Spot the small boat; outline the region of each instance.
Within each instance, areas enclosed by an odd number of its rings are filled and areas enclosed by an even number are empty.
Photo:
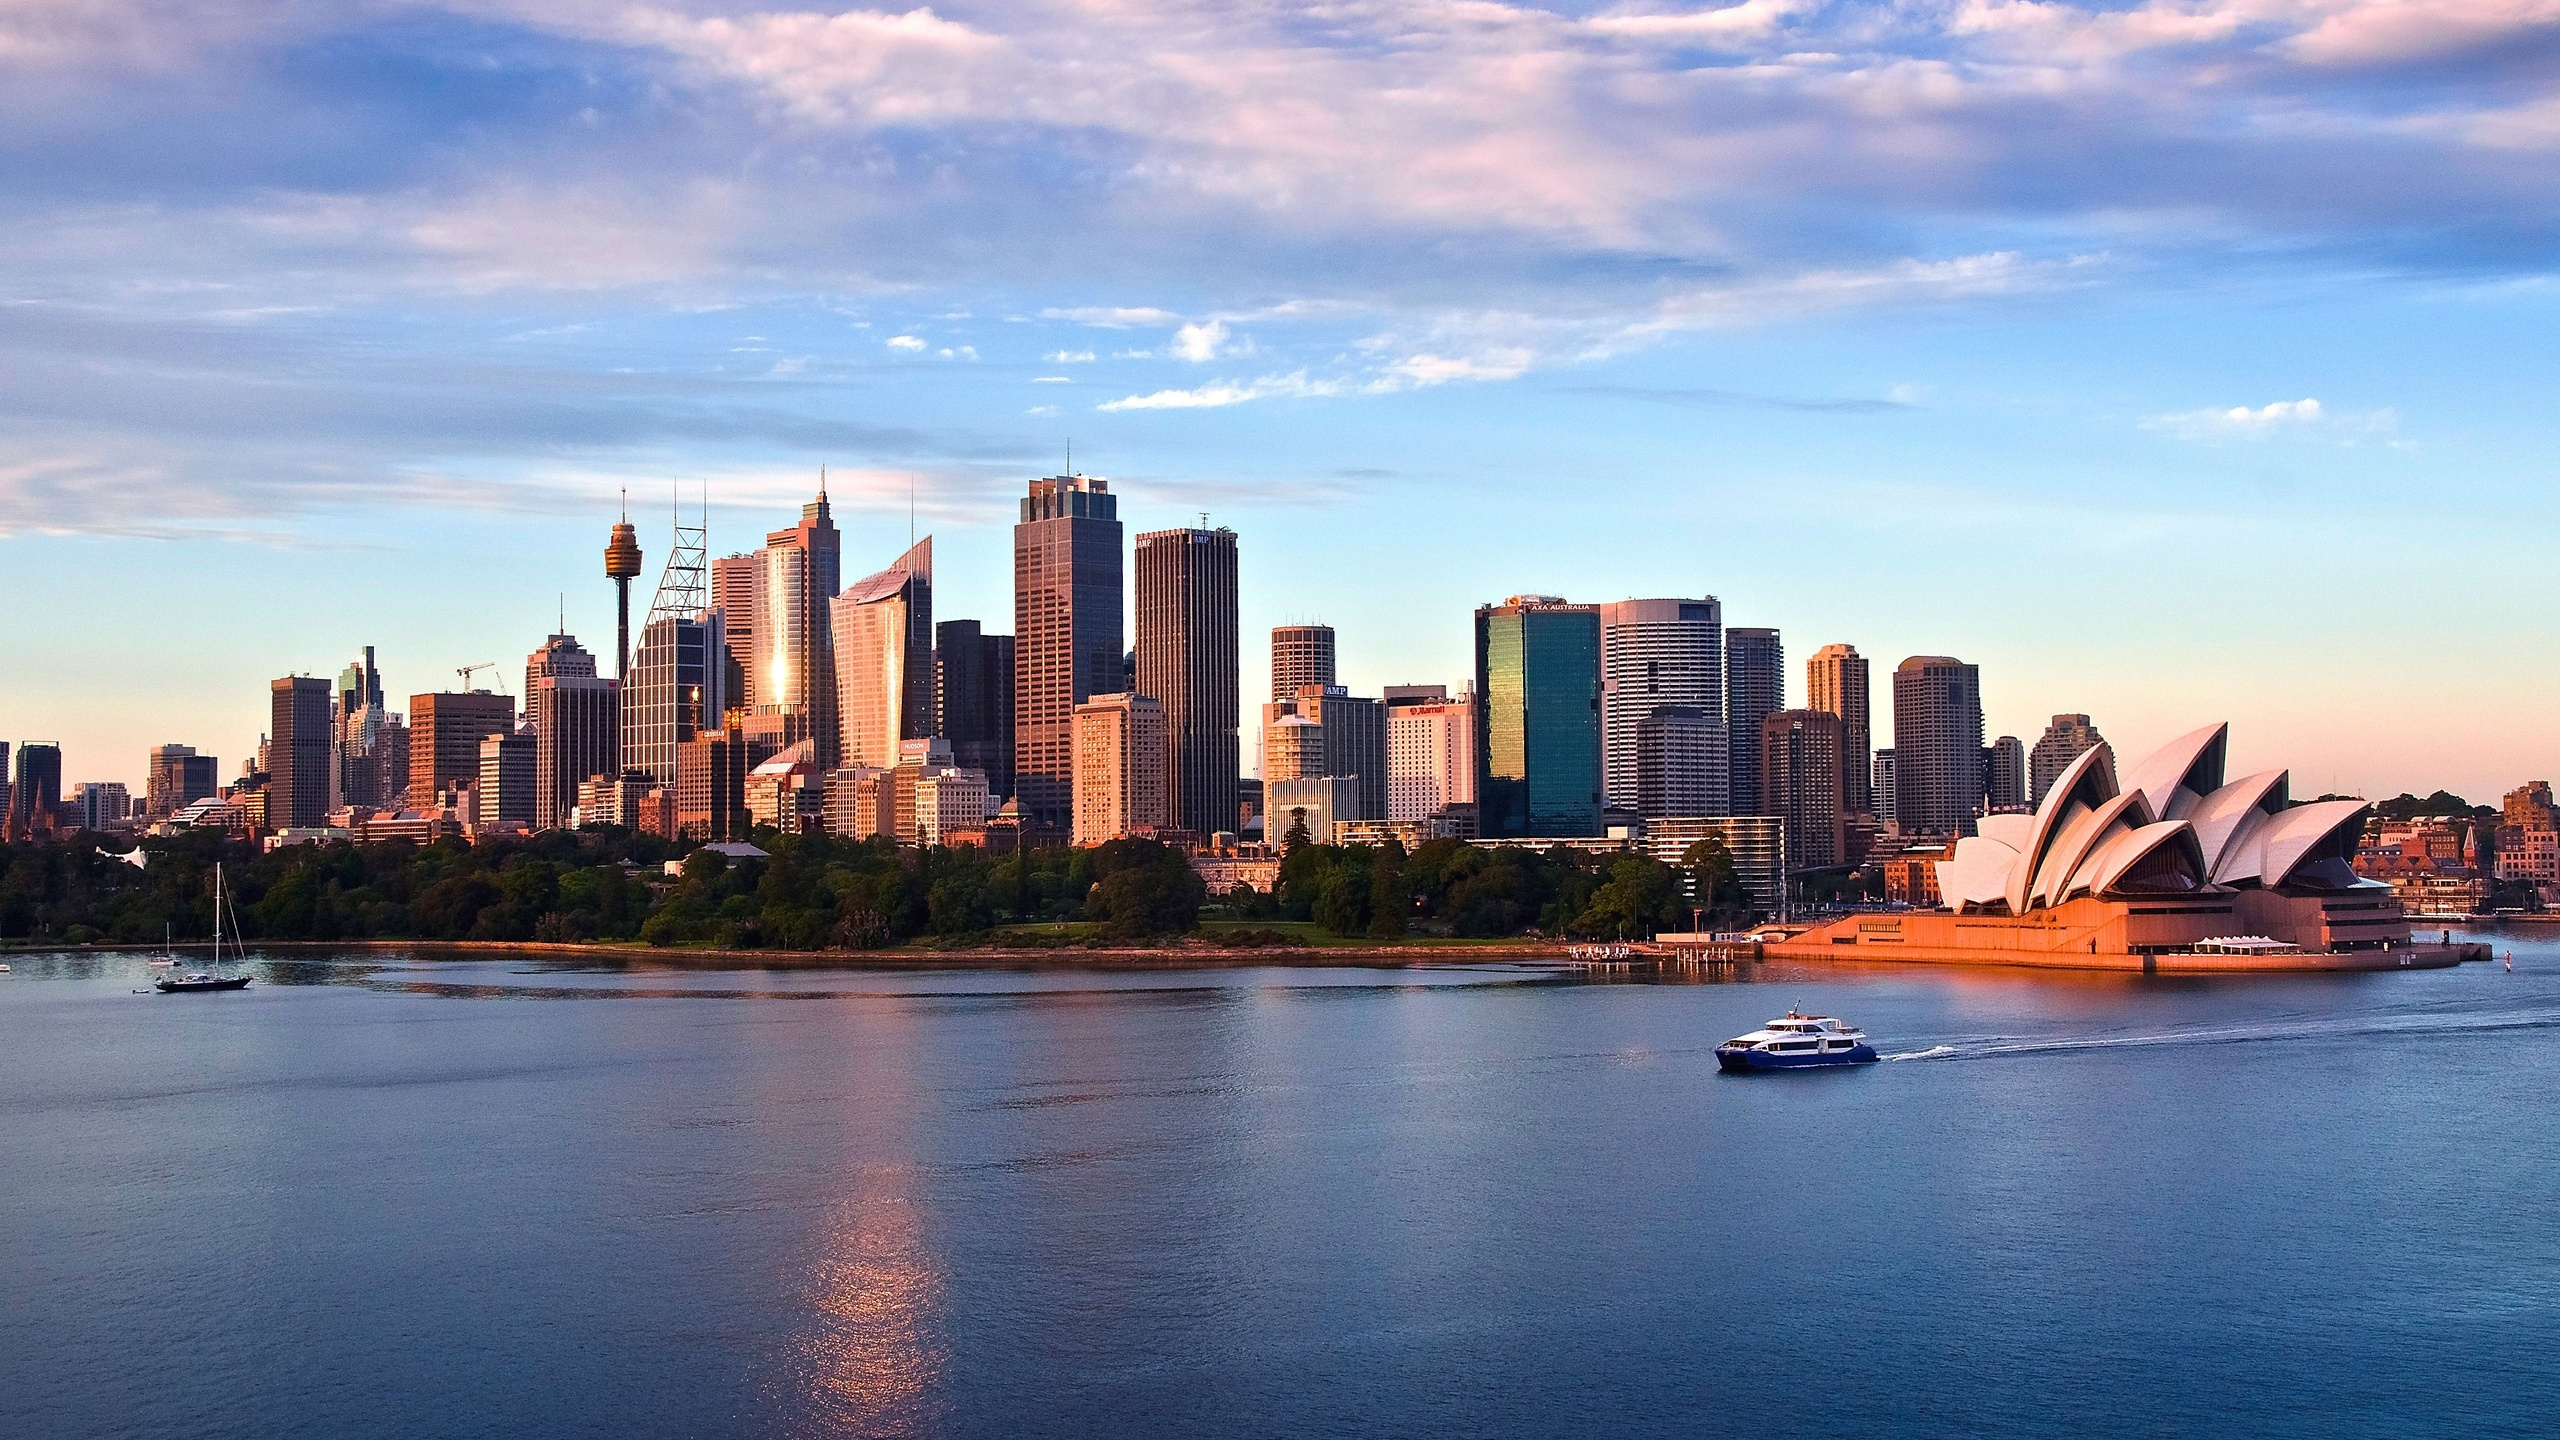
[[[1768,1021],[1762,1029],[1729,1040],[1714,1050],[1720,1069],[1731,1073],[1875,1063],[1880,1057],[1859,1030],[1836,1018],[1803,1014],[1791,1009],[1785,1017]]]
[[[164,924],[164,956],[150,959],[146,962],[149,968],[174,968],[177,962],[174,955],[173,926]]]
[[[248,975],[227,976],[209,972],[193,972],[178,976],[164,976],[153,982],[160,993],[195,993],[244,990],[251,983]],[[226,916],[231,920],[231,930],[236,952],[239,946],[236,912],[232,911],[221,865],[217,862],[214,880],[214,923],[212,971],[219,972]]]
[[[238,990],[247,988],[251,977],[245,975],[221,977],[201,972],[192,972],[182,976],[162,977],[154,983],[161,993],[182,993]]]

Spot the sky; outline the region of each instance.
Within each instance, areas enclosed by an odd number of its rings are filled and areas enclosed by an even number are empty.
[[[936,535],[938,614],[1010,629],[1009,528],[1025,481],[1066,465],[1111,479],[1130,533],[1209,521],[1239,532],[1243,626],[1331,622],[1354,691],[1469,676],[1472,608],[1520,592],[1584,600],[1715,594],[1731,623],[1783,630],[1793,700],[1820,645],[1854,643],[1884,676],[1905,655],[1952,654],[1981,665],[1989,732],[2033,739],[2054,712],[2083,711],[2128,755],[2227,718],[2236,770],[2290,766],[2296,794],[2454,790],[2476,800],[2557,771],[2551,548],[2560,294],[2560,0],[2231,0],[1728,5],[947,3],[908,11],[535,0],[0,0],[0,739],[63,743],[66,780],[140,780],[149,745],[190,742],[234,771],[264,729],[270,679],[334,672],[372,643],[394,696],[452,687],[457,666],[521,660],[558,623],[608,651],[613,609],[600,552],[626,495],[655,583],[675,492],[707,510],[715,554],[753,547],[830,476],[851,578]],[[1264,694],[1268,647],[1247,644],[1245,700]]]

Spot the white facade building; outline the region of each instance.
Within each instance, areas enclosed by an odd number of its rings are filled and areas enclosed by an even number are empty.
[[[1639,809],[1639,725],[1659,708],[1684,706],[1709,719],[1723,739],[1725,657],[1721,605],[1713,596],[1693,599],[1638,599],[1600,605],[1601,635],[1603,790],[1611,808]],[[1713,776],[1680,776],[1675,784],[1686,794],[1708,784],[1721,793],[1727,766],[1717,765]],[[1701,807],[1704,814],[1722,814],[1728,807],[1726,796],[1718,792]]]
[[[1476,803],[1476,708],[1473,696],[1463,694],[1455,699],[1391,705],[1388,712],[1389,821],[1424,821],[1448,807]]]

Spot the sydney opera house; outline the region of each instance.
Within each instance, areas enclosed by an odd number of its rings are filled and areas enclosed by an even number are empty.
[[[2410,926],[2389,886],[2360,878],[2350,866],[2369,806],[2355,799],[2292,804],[2286,771],[2272,770],[2225,781],[2227,725],[2216,724],[2181,737],[2119,775],[2111,749],[2102,743],[2081,754],[2058,779],[2034,814],[1988,816],[1935,867],[1944,909],[1851,916],[1765,947],[1770,958],[1884,959],[2162,971],[2394,968],[2454,963],[2459,947],[2411,946]]]

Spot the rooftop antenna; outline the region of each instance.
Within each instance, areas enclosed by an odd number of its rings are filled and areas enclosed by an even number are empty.
[[[1208,528],[1209,512],[1200,512],[1201,529],[1205,530]]]
[[[819,491],[821,500],[826,499],[827,487],[827,466],[822,463]]]
[[[559,596],[559,620],[558,633],[565,633],[565,592],[561,592]]]
[[[1069,436],[1066,441],[1066,466],[1064,474],[1068,477],[1072,477],[1074,473],[1072,461],[1072,440]]]

